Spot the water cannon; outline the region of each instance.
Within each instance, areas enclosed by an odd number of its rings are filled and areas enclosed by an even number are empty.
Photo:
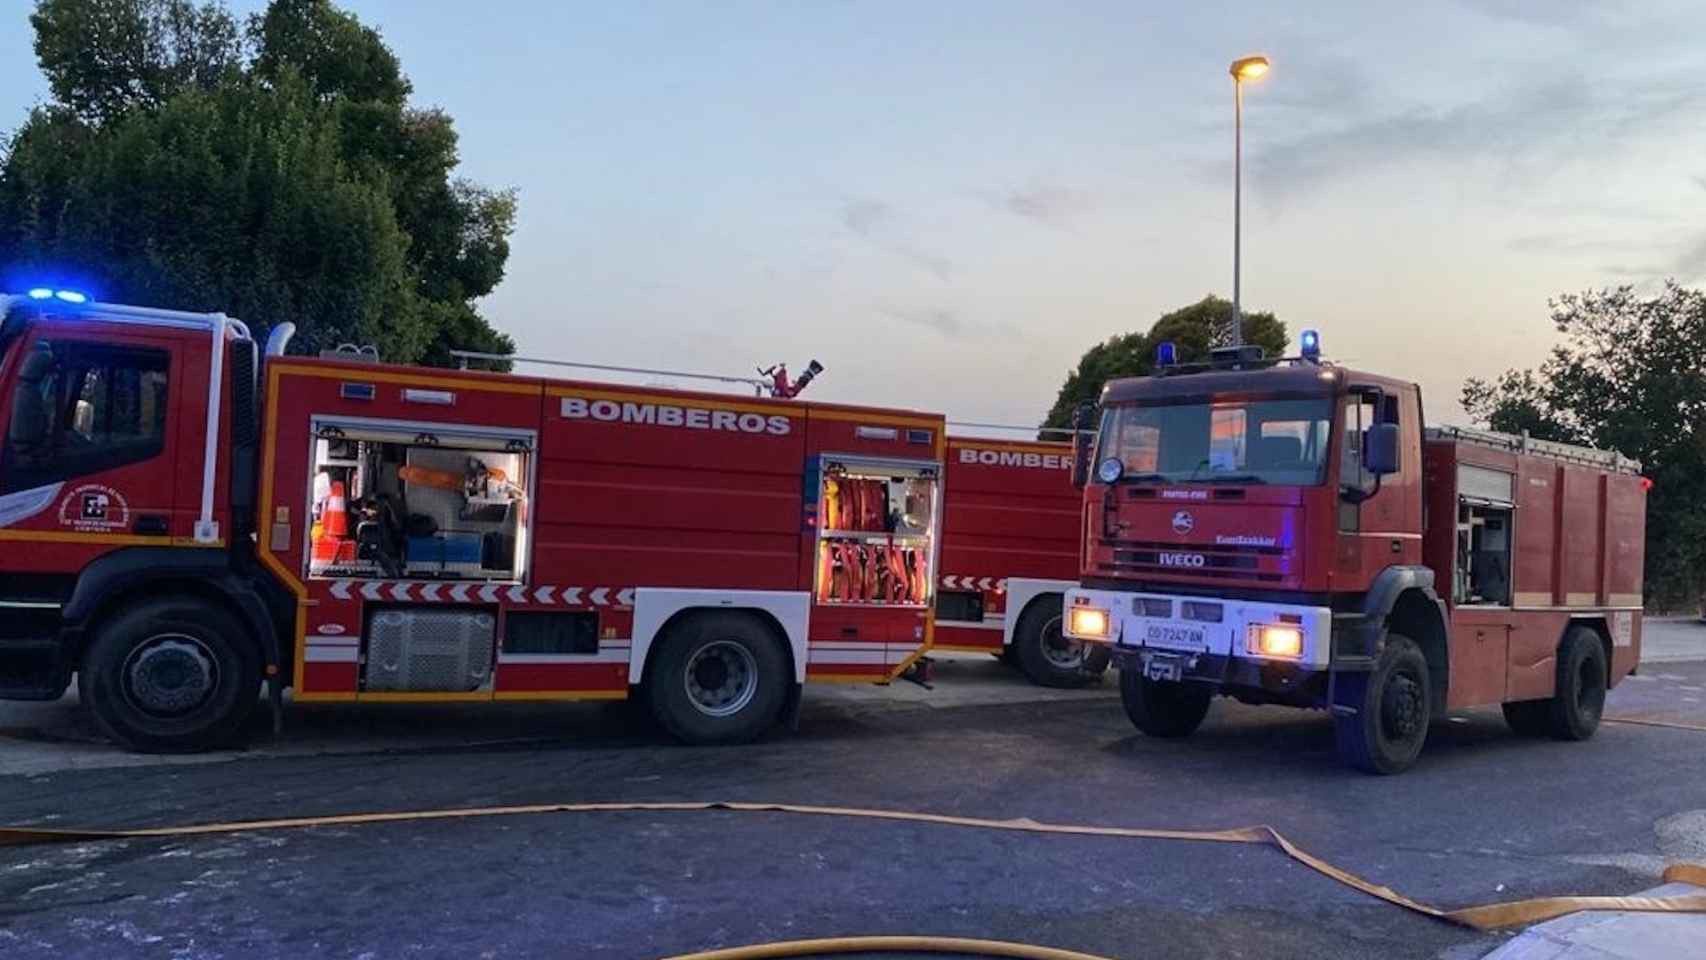
[[[1300,354],[1305,361],[1316,364],[1320,363],[1321,348],[1319,333],[1313,329],[1303,330],[1300,336]]]
[[[772,379],[769,389],[773,397],[787,399],[799,395],[825,368],[819,361],[812,359],[808,364],[805,370],[798,379],[791,382],[785,363],[779,363],[766,368],[759,368],[759,374]]]

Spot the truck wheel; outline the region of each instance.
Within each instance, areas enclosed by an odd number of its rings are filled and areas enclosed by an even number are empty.
[[[692,616],[673,627],[661,641],[647,669],[645,685],[651,710],[660,724],[675,738],[690,744],[719,744],[751,742],[776,722],[791,680],[785,653],[773,634],[752,616],[731,612],[716,612]]]
[[[1187,682],[1156,681],[1145,678],[1135,667],[1120,670],[1120,687],[1122,703],[1131,722],[1146,735],[1162,738],[1178,738],[1188,736],[1201,725],[1209,708],[1214,690],[1206,685]]]
[[[1024,610],[1015,629],[1012,643],[1013,655],[1024,674],[1035,684],[1053,688],[1069,688],[1082,686],[1099,676],[1100,670],[1089,670],[1085,644],[1065,637],[1062,631],[1063,598],[1059,596],[1042,596],[1032,601]],[[1104,653],[1102,667],[1106,667],[1106,657]]]
[[[195,751],[226,745],[237,739],[258,700],[261,675],[260,656],[246,629],[220,606],[192,597],[166,597],[130,608],[99,625],[78,669],[79,696],[103,733],[132,749],[155,752]]]
[[[1390,633],[1371,673],[1341,677],[1337,684],[1345,705],[1357,709],[1353,716],[1335,716],[1335,735],[1340,756],[1344,763],[1374,774],[1395,774],[1409,768],[1418,756],[1427,736],[1431,708],[1428,672],[1425,658],[1412,640],[1396,633]]]
[[[1554,697],[1546,703],[1548,718],[1548,731],[1555,739],[1575,741],[1585,740],[1593,736],[1600,722],[1606,695],[1608,670],[1604,650],[1597,634],[1589,628],[1578,625],[1568,629],[1560,648]]]
[[[1530,700],[1507,702],[1500,705],[1507,724],[1516,735],[1527,737],[1538,737],[1547,734],[1549,727],[1550,700]]]

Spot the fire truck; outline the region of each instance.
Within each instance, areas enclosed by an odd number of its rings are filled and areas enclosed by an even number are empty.
[[[644,700],[665,729],[688,743],[742,742],[795,715],[803,682],[886,682],[908,670],[932,644],[946,441],[942,416],[912,411],[382,364],[369,355],[284,356],[293,328],[281,323],[261,349],[242,322],[227,317],[93,302],[77,292],[44,288],[0,300],[0,542],[0,698],[56,699],[73,677],[98,726],[118,741],[143,750],[199,749],[234,739],[266,688],[276,724],[286,686],[300,702]]]
[[[1084,485],[1081,586],[1067,592],[1067,635],[1109,647],[1119,668],[1123,704],[1134,725],[1153,737],[1183,737],[1197,729],[1217,693],[1255,704],[1281,704],[1330,710],[1342,760],[1372,773],[1396,773],[1415,763],[1433,719],[1450,710],[1499,704],[1514,732],[1580,741],[1595,733],[1607,689],[1638,666],[1640,644],[1646,482],[1637,463],[1610,452],[1464,428],[1424,428],[1417,385],[1325,363],[1314,331],[1304,333],[1300,357],[1265,361],[1256,348],[1222,348],[1204,365],[1179,365],[1170,344],[1159,345],[1154,376],[1113,381],[1103,389],[1098,437],[1080,444],[1074,479]]]
[[[1036,684],[1054,687],[1077,687],[1099,678],[1107,664],[1106,648],[1066,638],[1060,626],[1065,591],[1077,585],[1081,492],[1071,483],[1072,445],[1066,442],[1017,442],[950,435],[947,443],[940,579],[936,603],[935,650],[992,653],[1017,666]]]

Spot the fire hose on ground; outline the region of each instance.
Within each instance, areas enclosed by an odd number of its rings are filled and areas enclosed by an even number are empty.
[[[25,826],[0,827],[0,846],[193,836],[284,829],[563,813],[665,813],[719,811],[759,814],[786,814],[921,823],[950,827],[1059,835],[1263,845],[1277,848],[1296,862],[1355,890],[1428,917],[1480,931],[1530,924],[1583,910],[1706,913],[1706,894],[1669,897],[1609,896],[1551,896],[1447,910],[1431,906],[1343,870],[1298,847],[1273,828],[1265,825],[1206,831],[1045,823],[1023,818],[1004,820],[893,810],[744,802],[596,802],[525,805],[319,816],[129,829],[62,829]],[[947,953],[1054,960],[1103,960],[1085,954],[1020,944],[931,937],[855,938],[758,945],[685,955],[673,960],[747,960],[880,950]],[[1676,864],[1665,870],[1664,880],[1706,886],[1706,865]]]

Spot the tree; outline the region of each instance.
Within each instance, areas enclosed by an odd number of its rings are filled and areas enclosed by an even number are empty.
[[[1175,344],[1180,362],[1207,361],[1211,348],[1227,343],[1231,319],[1231,302],[1211,295],[1202,300],[1161,316],[1147,333],[1133,332],[1114,336],[1084,352],[1076,369],[1068,374],[1042,426],[1047,427],[1069,427],[1076,408],[1085,401],[1097,401],[1106,380],[1150,374],[1153,366],[1155,346],[1167,340]],[[1242,319],[1246,342],[1261,346],[1268,356],[1281,356],[1288,342],[1285,326],[1270,313],[1244,313]]]
[[[1496,429],[1612,449],[1642,462],[1653,486],[1648,499],[1646,562],[1647,601],[1666,609],[1697,603],[1706,584],[1706,514],[1698,506],[1706,496],[1706,292],[1683,288],[1671,280],[1657,296],[1640,296],[1629,286],[1558,297],[1550,302],[1552,319],[1563,340],[1537,370],[1508,371],[1491,383],[1473,378],[1464,384],[1463,405],[1475,420]]]
[[[514,345],[481,317],[472,304],[502,280],[515,213],[515,195],[455,178],[458,138],[446,113],[408,107],[409,83],[378,34],[324,0],[276,0],[248,26],[249,58],[224,8],[167,0],[41,0],[33,19],[56,102],[33,111],[0,160],[0,260],[21,274],[77,275],[105,299],[231,313],[261,330],[286,320],[298,325],[297,348],[312,352],[344,342],[374,343],[388,360],[450,364],[452,348],[508,353]],[[229,36],[239,53],[229,58],[171,53],[208,45],[176,42],[173,24],[192,23],[196,36]],[[103,25],[95,37],[144,38],[134,50],[80,49],[66,38],[90,22]]]
[[[57,101],[81,116],[97,121],[110,119],[134,107],[157,107],[175,94],[190,87],[211,88],[239,66],[243,52],[235,19],[217,3],[198,6],[186,0],[127,0],[123,2],[41,2],[31,17],[37,58]]]

